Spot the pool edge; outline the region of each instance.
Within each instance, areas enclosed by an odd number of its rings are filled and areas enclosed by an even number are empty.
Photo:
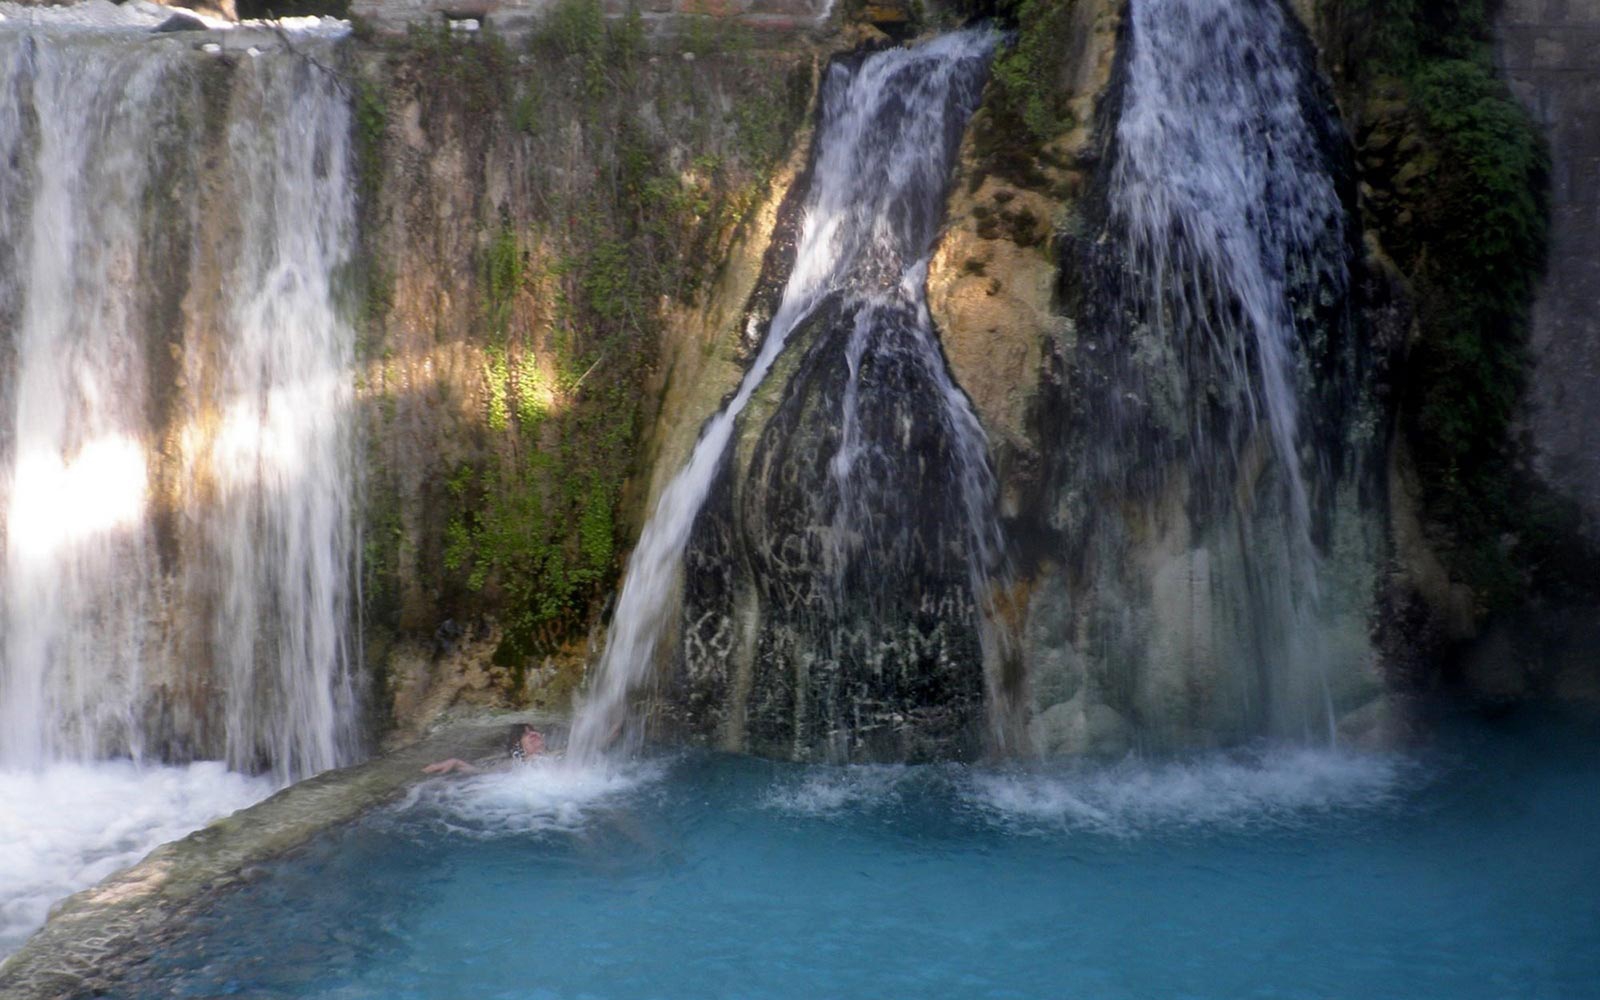
[[[0,997],[4,1000],[67,1000],[114,991],[126,970],[148,959],[180,921],[204,908],[220,893],[247,880],[246,868],[279,857],[399,796],[422,779],[422,765],[446,757],[478,758],[502,749],[506,722],[528,720],[540,725],[564,721],[556,714],[519,712],[494,714],[460,722],[418,741],[345,768],[330,770],[285,788],[254,805],[220,818],[182,838],[160,845],[135,864],[54,904],[47,920],[14,954],[0,961]]]

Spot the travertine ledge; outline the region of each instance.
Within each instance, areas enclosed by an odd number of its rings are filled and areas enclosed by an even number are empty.
[[[422,778],[422,765],[447,757],[477,758],[501,750],[508,722],[527,720],[542,725],[558,722],[556,716],[516,713],[491,715],[460,722],[411,745],[358,765],[327,772],[289,787],[251,807],[219,819],[184,838],[156,848],[140,862],[59,903],[45,926],[0,967],[0,997],[4,1000],[62,1000],[115,993],[115,986],[128,968],[148,959],[179,930],[182,921],[210,905],[220,894],[246,883],[251,867],[278,857],[398,796]]]

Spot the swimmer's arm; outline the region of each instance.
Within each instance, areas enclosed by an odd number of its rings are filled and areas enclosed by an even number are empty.
[[[480,773],[483,769],[457,758],[452,758],[427,765],[422,769],[427,774],[448,774],[452,773],[473,774]]]

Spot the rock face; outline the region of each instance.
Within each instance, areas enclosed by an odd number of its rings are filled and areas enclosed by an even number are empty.
[[[1200,744],[1384,716],[1366,623],[1384,590],[1383,557],[1430,621],[1381,649],[1395,671],[1405,644],[1442,648],[1468,640],[1484,613],[1435,548],[1414,452],[1387,443],[1394,403],[1372,385],[1415,333],[1398,233],[1437,161],[1398,82],[1351,101],[1367,188],[1358,213],[1352,166],[1302,32],[1287,21],[1251,51],[1297,81],[1238,132],[1272,135],[1276,155],[1327,177],[1347,227],[1293,203],[1307,192],[1269,176],[1221,253],[1199,253],[1190,227],[1216,226],[1221,204],[1139,231],[1129,185],[1159,200],[1185,163],[1134,177],[1137,40],[1121,2],[1040,3],[985,98],[970,131],[944,118],[927,148],[962,142],[952,189],[884,210],[927,231],[927,311],[902,281],[917,261],[871,262],[812,309],[748,405],[690,540],[662,701],[668,722],[729,747],[797,757],[971,756],[984,743],[1054,753]],[[801,229],[798,200],[779,210],[786,186],[806,169],[802,136],[820,57],[807,40],[832,7],[809,0],[658,0],[632,19],[622,4],[356,0],[378,38],[316,51],[295,72],[349,98],[348,155],[304,158],[309,172],[356,186],[360,210],[325,297],[350,325],[364,474],[362,562],[367,664],[382,683],[373,708],[411,734],[452,705],[564,700],[593,659],[619,556],[770,329]],[[201,169],[257,99],[237,33],[210,65],[191,49],[173,92],[205,112],[160,119],[152,156],[174,165],[149,200],[171,223],[138,222],[140,292],[124,303],[173,337],[150,339],[135,355],[153,510],[148,526],[119,541],[182,610],[114,609],[129,622],[153,622],[163,664],[206,660],[235,637],[198,623],[221,607],[216,566],[190,580],[172,568],[236,533],[212,518],[220,486],[183,484],[196,439],[224,437],[227,348],[208,333],[229,309],[222,261],[242,225],[225,208],[250,184],[245,170]],[[1542,474],[1598,515],[1597,373],[1596,117],[1593,4],[1507,2],[1499,19],[1501,67],[1552,136],[1555,224],[1549,274],[1533,320],[1534,377],[1526,423]],[[215,753],[227,712],[217,688],[173,665],[151,671],[160,753]],[[1260,273],[1285,338],[1259,336],[1257,288],[1228,270],[1262,240],[1273,244]],[[0,243],[0,322],[19,324],[18,239]],[[0,223],[22,218],[20,158],[0,159]],[[1305,641],[1340,668],[1287,679],[1279,669]],[[1462,669],[1499,693],[1531,688],[1481,659]],[[1187,109],[1164,124],[1199,145],[1210,138]],[[2,393],[16,392],[18,342],[5,340]],[[910,7],[872,4],[866,18],[900,26]],[[1240,0],[1251,18],[1288,17],[1289,5]],[[244,740],[241,764],[272,756],[265,734]],[[251,574],[269,576],[271,560],[244,550]],[[33,126],[0,110],[26,147]],[[1302,2],[1301,18],[1324,17],[1331,5]],[[471,18],[495,32],[444,29]],[[265,516],[245,505],[229,525]]]
[[[674,453],[674,433],[647,434],[661,408],[675,413],[684,394],[716,393],[714,353],[738,337],[724,300],[748,294],[753,270],[737,263],[772,225],[771,177],[779,177],[810,98],[813,55],[803,46],[709,54],[685,62],[675,44],[649,49],[614,23],[592,22],[585,49],[535,39],[514,47],[457,33],[378,43],[361,53],[356,94],[364,138],[366,330],[361,388],[368,450],[367,651],[394,725],[411,734],[454,705],[566,704],[593,653],[598,615],[616,577],[616,550],[651,494],[640,453]],[[621,61],[627,72],[590,73],[599,52]]]
[[[770,285],[784,284],[761,350],[780,352],[743,410],[687,545],[679,662],[666,685],[664,713],[692,733],[718,732],[726,746],[801,758],[858,759],[969,756],[980,746],[986,672],[978,604],[991,561],[978,537],[992,531],[981,433],[946,372],[922,304],[923,257],[937,225],[950,161],[977,93],[993,37],[969,32],[922,49],[837,62],[828,72],[818,133],[793,254],[769,258]]]
[[[727,730],[729,709],[743,716],[742,746],[766,754],[823,759],[922,759],[972,755],[982,742],[984,679],[969,560],[980,558],[967,543],[958,443],[947,426],[929,414],[942,388],[927,364],[913,307],[881,312],[859,304],[855,309],[826,306],[789,349],[800,354],[773,409],[754,427],[703,509],[687,554],[681,698],[694,731]],[[862,443],[873,451],[846,490],[837,489],[825,458]],[[872,324],[872,345],[866,349],[850,344],[861,324]],[[888,455],[875,442],[894,442]]]
[[[444,30],[363,41],[332,20],[192,33],[152,32],[167,12],[95,4],[45,15],[0,33],[0,420],[0,760],[140,755],[176,760],[224,756],[235,766],[297,777],[354,758],[373,731],[413,736],[452,707],[570,703],[618,569],[616,553],[649,488],[637,457],[655,411],[704,374],[702,349],[726,324],[723,287],[744,301],[756,267],[738,268],[734,245],[760,259],[759,212],[789,155],[813,93],[814,54],[802,43],[713,51],[720,36],[651,45],[636,25],[584,4],[572,34],[538,33],[520,42]],[[128,33],[119,41],[72,29],[87,22]]]
[[[1590,536],[1600,540],[1600,391],[1600,314],[1594,307],[1600,299],[1600,4],[1548,0],[1509,0],[1501,6],[1497,26],[1496,62],[1515,95],[1546,134],[1550,156],[1550,241],[1545,276],[1532,311],[1530,346],[1533,360],[1525,424],[1535,450],[1534,461],[1539,475],[1581,504]]]

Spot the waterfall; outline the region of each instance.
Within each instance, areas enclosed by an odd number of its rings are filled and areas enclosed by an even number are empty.
[[[146,522],[148,476],[142,421],[143,346],[135,333],[139,310],[133,269],[140,245],[140,198],[152,166],[141,152],[165,107],[156,98],[172,61],[112,49],[82,60],[72,51],[27,36],[5,39],[0,66],[7,99],[0,130],[0,162],[12,164],[0,217],[0,241],[14,258],[4,313],[14,353],[7,364],[5,446],[4,670],[0,674],[0,760],[34,765],[50,757],[140,752],[135,708],[154,562]]]
[[[1344,208],[1349,154],[1308,42],[1277,0],[1135,0],[1130,5],[1101,172],[1099,217],[1076,245],[1078,338],[1070,359],[1071,428],[1060,486],[1074,578],[1066,619],[1039,628],[1056,634],[1068,667],[1035,688],[1077,691],[1056,716],[1101,719],[1080,725],[1137,729],[1154,745],[1230,741],[1265,734],[1327,740],[1340,704],[1357,700],[1370,682],[1363,609],[1373,558],[1352,476],[1361,450],[1352,419],[1360,397],[1358,353],[1351,330],[1349,262],[1356,242]]]
[[[328,37],[297,33],[293,52],[261,35],[258,48],[205,52],[189,37],[80,26],[70,10],[57,25],[46,11],[0,22],[0,519],[0,764],[19,766],[114,756],[226,757],[233,766],[291,779],[346,762],[355,751],[353,330],[340,313],[333,281],[351,259],[354,229],[347,97],[325,66],[337,60]]]
[[[1320,294],[1342,299],[1346,290],[1343,210],[1300,93],[1306,68],[1295,47],[1284,43],[1284,14],[1274,2],[1209,0],[1135,0],[1130,9],[1132,23],[1127,92],[1116,130],[1116,158],[1110,186],[1112,225],[1125,233],[1125,248],[1137,275],[1128,290],[1135,309],[1146,309],[1158,337],[1212,355],[1238,397],[1244,423],[1265,428],[1285,479],[1296,542],[1310,530],[1307,490],[1299,451],[1296,330],[1290,297],[1290,270],[1301,267]]]
[[[255,106],[230,124],[227,145],[239,187],[240,237],[226,312],[233,333],[217,372],[218,411],[209,441],[197,434],[191,460],[214,476],[214,508],[206,518],[223,585],[215,636],[226,675],[229,764],[249,768],[259,757],[286,774],[307,775],[352,759],[355,698],[352,639],[354,532],[352,497],[354,336],[335,306],[334,277],[351,257],[354,232],[348,103],[328,73],[301,61],[254,62]]]
[[[906,549],[875,545],[899,526],[885,523],[884,496],[893,494],[892,510],[916,503],[911,482],[889,476],[901,466],[885,456],[927,430],[964,470],[954,476],[965,552],[959,562],[967,603],[984,601],[1000,548],[992,514],[992,484],[981,430],[964,397],[950,382],[923,303],[927,255],[941,216],[950,167],[966,119],[975,105],[997,36],[987,30],[972,30],[831,65],[823,85],[815,150],[792,269],[760,348],[736,392],[706,424],[687,464],[664,490],[631,558],[598,670],[575,721],[571,753],[581,759],[595,757],[621,730],[630,695],[645,685],[657,665],[660,645],[678,610],[685,555],[711,493],[725,477],[747,408],[782,358],[815,351],[790,342],[821,323],[841,332],[848,384],[826,415],[831,434],[800,446],[831,483],[821,507],[806,512],[816,568],[805,585],[842,587],[870,576],[886,587]],[[880,415],[893,409],[896,374],[927,389],[932,412],[917,412],[889,441],[866,434],[868,408]],[[981,686],[982,663],[960,664]],[[864,360],[873,377],[863,381]]]

